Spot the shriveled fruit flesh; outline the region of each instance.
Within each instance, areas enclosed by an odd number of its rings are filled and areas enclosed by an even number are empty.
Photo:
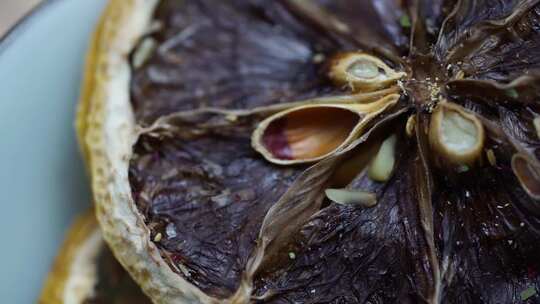
[[[155,14],[155,20],[161,29],[149,36],[157,45],[153,54],[133,76],[131,93],[136,116],[141,123],[148,123],[163,115],[178,111],[209,107],[232,109],[250,108],[315,96],[334,90],[318,73],[321,62],[314,64],[314,55],[338,50],[329,38],[320,37],[318,32],[293,19],[291,15],[276,5],[234,0],[225,2],[221,1],[162,1]]]
[[[540,1],[420,1],[286,0],[181,1],[163,0],[155,12],[153,26],[132,52],[131,100],[137,123],[142,127],[131,161],[129,174],[133,198],[156,244],[172,270],[214,298],[238,302],[289,303],[534,303],[540,291],[540,151],[540,61]]]
[[[235,123],[206,131],[198,127],[201,123],[184,125],[178,121],[167,123],[168,131],[155,131],[164,138],[155,138],[152,133],[141,137],[135,151],[136,155],[132,162],[130,174],[134,197],[152,229],[153,238],[180,273],[204,291],[223,297],[229,296],[236,290],[263,220],[269,209],[291,185],[303,167],[295,168],[279,167],[265,161],[251,148],[249,128]],[[169,130],[173,125],[178,129]]]
[[[39,302],[43,304],[51,303],[109,304],[113,303],[118,304],[128,303],[139,304],[147,304],[152,303],[143,293],[139,287],[116,260],[101,236],[101,232],[92,210],[78,219],[71,228],[65,241],[59,252],[53,268],[46,281]]]
[[[428,284],[433,278],[430,272],[422,266],[430,263],[427,258],[428,246],[422,234],[416,232],[421,229],[421,218],[415,215],[420,212],[418,204],[411,203],[418,200],[419,194],[415,188],[416,178],[409,174],[418,169],[419,161],[414,159],[414,146],[410,145],[401,148],[397,164],[396,173],[390,181],[384,185],[374,181],[364,172],[355,177],[348,187],[348,191],[363,191],[371,193],[376,197],[376,204],[367,208],[352,204],[346,205],[328,201],[328,206],[312,216],[308,222],[304,224],[291,245],[274,262],[272,271],[261,273],[256,280],[256,295],[262,302],[277,303],[302,302],[308,299],[315,299],[321,303],[421,303]]]

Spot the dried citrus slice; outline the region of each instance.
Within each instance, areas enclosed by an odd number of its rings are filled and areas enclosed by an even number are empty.
[[[103,239],[93,211],[91,211],[77,219],[69,231],[54,263],[52,270],[47,278],[39,300],[40,304],[80,304],[120,303],[147,304],[152,303],[134,282],[129,275],[116,260]]]
[[[539,287],[540,217],[539,107],[540,93],[540,1],[514,1],[276,0],[186,1],[170,0],[111,0],[94,38],[88,61],[85,87],[78,117],[78,133],[90,168],[97,213],[107,243],[147,295],[156,303],[511,303],[534,298]]]

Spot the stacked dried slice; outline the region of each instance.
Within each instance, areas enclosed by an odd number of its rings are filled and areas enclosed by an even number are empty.
[[[535,298],[540,286],[540,202],[540,163],[538,159],[540,117],[540,6],[537,1],[439,0],[435,1],[301,0],[233,0],[229,1],[111,0],[93,41],[78,120],[79,136],[90,165],[97,215],[107,241],[117,257],[149,297],[156,303],[421,303],[514,303]]]
[[[99,227],[92,211],[79,218],[73,225],[70,230],[55,262],[52,270],[46,281],[39,300],[39,304],[108,304],[112,303],[119,304],[147,304],[152,303],[142,292],[116,260],[102,238]]]

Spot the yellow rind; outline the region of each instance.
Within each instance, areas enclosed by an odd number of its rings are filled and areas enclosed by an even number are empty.
[[[90,101],[92,95],[92,91],[95,86],[95,74],[92,72],[96,70],[97,63],[98,45],[98,38],[102,35],[104,20],[108,14],[104,13],[100,18],[100,20],[91,38],[90,44],[87,51],[87,54],[84,71],[85,70],[77,111],[75,126],[79,147],[87,166],[89,166],[89,149],[84,139],[88,128],[88,125],[86,119],[89,111]]]
[[[49,274],[47,277],[38,301],[41,304],[55,304],[64,303],[65,287],[70,275],[70,271],[79,249],[90,236],[99,228],[93,212],[93,210],[78,218],[69,231]]]

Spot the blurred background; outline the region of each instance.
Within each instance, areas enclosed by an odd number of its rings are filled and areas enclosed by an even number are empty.
[[[0,0],[0,37],[18,20],[26,13],[43,0]]]

